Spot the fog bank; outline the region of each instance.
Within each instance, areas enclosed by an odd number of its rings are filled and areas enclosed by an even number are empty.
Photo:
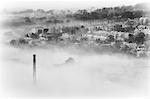
[[[137,58],[129,57],[122,55],[113,54],[111,55],[104,54],[102,55],[97,53],[85,52],[83,53],[78,50],[62,49],[58,48],[50,49],[24,49],[14,48],[9,46],[3,45],[2,55],[1,59],[2,63],[1,68],[2,66],[2,89],[5,96],[137,96],[148,95],[148,74],[149,68],[148,63],[148,59]],[[33,53],[37,55],[37,74],[36,85],[33,84],[33,77],[32,57]],[[71,56],[75,61],[68,64],[64,62]]]

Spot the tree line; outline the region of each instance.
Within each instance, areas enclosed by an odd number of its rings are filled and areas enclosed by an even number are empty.
[[[124,19],[131,18],[129,19],[139,18],[143,16],[144,14],[145,16],[145,11],[143,10],[137,10],[133,7],[135,6],[122,6],[120,7],[109,7],[105,8],[107,7],[101,9],[97,9],[93,11],[89,12],[85,9],[81,10],[78,10],[73,16],[75,19],[84,20],[100,19],[111,19],[109,20],[114,19]]]

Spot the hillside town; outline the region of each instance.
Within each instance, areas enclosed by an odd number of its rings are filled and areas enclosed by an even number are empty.
[[[48,27],[38,26],[32,29],[30,33],[26,33],[23,37],[20,38],[15,40],[11,40],[10,43],[11,44],[15,46],[19,46],[26,45],[31,47],[38,46],[46,46],[50,44],[52,43],[50,42],[55,42],[56,45],[59,44],[66,46],[69,44],[79,46],[85,46],[90,47],[91,45],[99,49],[104,48],[102,47],[107,47],[112,50],[115,50],[116,52],[123,53],[138,57],[147,56],[148,56],[150,39],[150,31],[149,22],[148,18],[144,17],[141,17],[141,18],[134,20],[128,18],[128,20],[124,22],[120,22],[114,24],[114,22],[110,21],[106,21],[94,26],[93,25],[89,26],[82,25],[78,26],[72,26]]]

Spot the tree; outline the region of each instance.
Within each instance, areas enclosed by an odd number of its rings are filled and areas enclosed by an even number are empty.
[[[122,13],[122,18],[128,18],[133,19],[134,17],[133,12],[130,11],[126,11]]]
[[[25,17],[24,20],[25,18],[25,22],[30,23],[31,23],[31,21],[29,17]]]

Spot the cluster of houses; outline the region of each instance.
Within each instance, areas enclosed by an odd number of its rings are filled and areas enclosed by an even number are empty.
[[[120,50],[119,51],[130,54],[130,55],[134,55],[138,57],[143,56],[147,56],[147,55],[150,50],[150,30],[146,27],[148,26],[143,26],[141,25],[136,28],[134,33],[124,32],[119,32],[113,31],[109,32],[105,31],[98,31],[91,33],[85,35],[91,40],[94,40],[101,45],[102,44],[109,44],[107,45],[114,47],[112,48],[116,48]],[[143,27],[145,28],[140,28]]]
[[[40,26],[33,28],[30,33],[25,34],[23,38],[21,38],[18,40],[12,40],[10,43],[14,45],[19,44],[25,44],[33,46],[38,45],[44,44],[48,42],[55,41],[62,42],[67,40],[70,43],[75,43],[75,42],[79,43],[83,41],[86,42],[92,42],[98,45],[98,46],[106,44],[109,46],[113,47],[111,48],[116,48],[123,52],[133,54],[139,57],[139,56],[147,54],[146,53],[148,49],[149,51],[149,43],[150,39],[149,36],[150,31],[147,25],[139,25],[134,31],[134,33],[125,32],[111,31],[106,31],[97,26],[93,27],[87,27],[83,25],[80,26],[65,27],[57,28],[53,27],[53,28],[42,27]],[[92,43],[88,43],[86,44],[90,44]]]

